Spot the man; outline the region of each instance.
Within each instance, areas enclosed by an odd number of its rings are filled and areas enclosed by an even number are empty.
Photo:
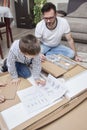
[[[73,39],[70,32],[70,28],[68,23],[66,19],[59,17],[57,17],[56,8],[54,4],[50,2],[49,2],[47,3],[43,6],[41,10],[43,19],[37,24],[35,31],[35,35],[41,42],[41,52],[43,54],[42,57],[43,60],[45,54],[46,57],[48,55],[57,54],[61,54],[73,59],[74,57],[76,61],[80,61],[81,59],[77,54],[74,43]],[[66,38],[70,47],[70,48],[65,46],[61,44],[61,40],[63,35],[65,35]]]

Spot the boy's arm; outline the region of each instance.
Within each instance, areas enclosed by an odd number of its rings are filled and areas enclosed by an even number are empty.
[[[39,56],[36,56],[32,61],[32,74],[35,80],[39,79],[40,78],[41,66],[41,61]]]
[[[11,74],[12,78],[18,78],[18,76],[15,65],[16,58],[12,51],[9,51],[9,53],[7,59],[8,72]]]

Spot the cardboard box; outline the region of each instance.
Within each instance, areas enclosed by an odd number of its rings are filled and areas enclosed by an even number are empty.
[[[37,115],[26,121],[21,124],[20,124],[14,128],[12,129],[15,130],[24,130],[22,129],[31,130],[35,130],[43,126],[48,124],[61,117],[70,111],[86,99],[87,99],[87,89],[83,91],[77,95],[72,99],[68,99],[64,98],[63,100],[58,103],[57,103],[54,105],[43,111]],[[20,101],[18,97],[17,98],[17,94],[14,99],[10,100],[8,100],[5,102],[1,104],[0,105],[0,111],[2,111],[14,105],[19,103]],[[21,79],[21,83],[18,89],[23,89],[29,86],[31,86],[31,85],[27,80],[23,79]],[[0,115],[0,126],[2,130],[8,130],[8,128],[1,114]],[[6,79],[9,75],[7,74],[4,75],[0,77],[1,78],[3,77],[5,81]]]
[[[61,117],[63,118],[60,118],[43,127],[39,129],[42,130],[55,130],[53,129],[58,130],[86,130],[87,128],[87,100],[86,100],[80,104],[74,109],[63,116]]]
[[[7,73],[3,73],[5,74],[1,74],[0,77],[0,82],[4,82],[7,83],[7,87],[0,88],[1,94],[5,93],[4,94],[4,96],[9,98],[5,101],[5,102],[0,104],[0,111],[4,110],[20,102],[20,101],[17,95],[16,94],[17,90],[20,90],[25,88],[29,86],[31,86],[31,82],[30,84],[26,79],[21,78],[21,81],[19,86],[14,86],[11,84],[10,83],[11,78],[9,74]],[[9,89],[10,87],[10,91]]]

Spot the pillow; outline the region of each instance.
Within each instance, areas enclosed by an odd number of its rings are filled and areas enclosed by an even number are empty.
[[[56,13],[57,11],[58,16],[64,17],[68,14],[64,11],[62,10],[57,10]]]
[[[73,0],[69,0],[69,2],[67,12],[67,16],[70,17],[83,18],[87,18],[87,0],[74,0],[76,1]]]
[[[67,13],[67,8],[68,4],[66,3],[58,3],[57,6],[57,10],[61,10]]]

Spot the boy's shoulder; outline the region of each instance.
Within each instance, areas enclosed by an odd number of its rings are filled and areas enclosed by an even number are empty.
[[[37,23],[36,27],[42,27],[46,24],[45,23],[43,19],[41,21]]]
[[[11,48],[11,49],[15,48],[19,48],[19,41],[21,40],[16,40],[12,43]]]

